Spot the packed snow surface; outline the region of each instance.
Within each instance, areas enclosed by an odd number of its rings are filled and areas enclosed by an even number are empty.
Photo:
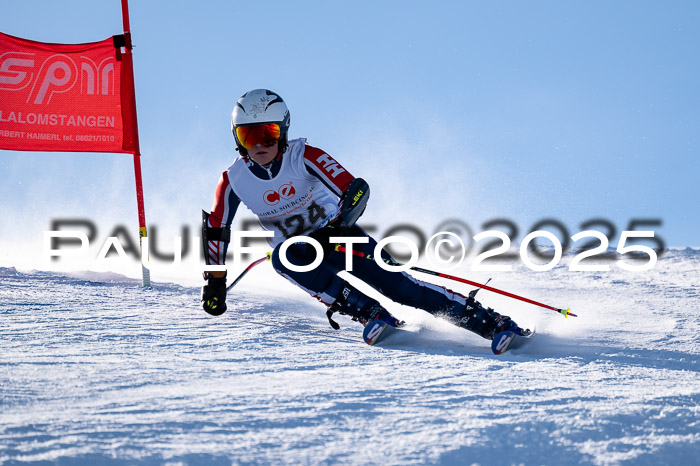
[[[491,354],[487,341],[423,312],[386,303],[391,311],[408,322],[407,330],[390,336],[383,347],[369,347],[362,342],[360,326],[339,315],[340,331],[330,329],[322,306],[261,266],[253,270],[229,297],[229,311],[216,319],[200,310],[199,289],[158,283],[151,289],[141,289],[138,282],[114,275],[19,272],[13,268],[0,268],[0,463],[47,462],[62,464],[336,464],[698,464],[700,453],[700,378],[698,368],[700,321],[700,252],[691,249],[667,252],[651,271],[635,273],[612,267],[609,272],[572,272],[563,266],[540,274],[518,266],[514,272],[495,274],[491,285],[559,307],[570,307],[579,317],[566,319],[557,313],[482,290],[476,297],[525,326],[536,327],[537,335],[521,349],[498,357]],[[464,294],[470,289],[440,282]]]

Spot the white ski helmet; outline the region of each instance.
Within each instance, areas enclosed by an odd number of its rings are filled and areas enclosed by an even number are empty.
[[[276,93],[266,89],[256,89],[248,92],[241,96],[236,103],[232,112],[231,119],[231,128],[238,150],[242,155],[247,156],[247,150],[239,140],[237,135],[236,128],[240,126],[255,126],[270,123],[275,123],[279,125],[279,148],[280,154],[286,150],[288,143],[287,135],[290,124],[290,113],[283,99]]]

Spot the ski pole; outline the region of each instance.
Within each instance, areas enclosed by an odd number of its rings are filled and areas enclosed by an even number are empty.
[[[272,252],[268,252],[265,257],[263,257],[251,263],[226,289],[227,292],[231,290],[252,268],[261,263],[267,261],[271,260],[271,256]]]
[[[571,316],[576,317],[577,315],[570,312],[570,309],[561,309],[551,306],[517,295],[482,284],[465,279],[418,267],[410,267],[411,270],[451,280],[463,283],[500,294],[548,309],[555,311],[567,317]],[[355,256],[371,260],[375,259],[373,255],[354,250],[350,252]],[[404,265],[392,259],[383,259],[381,260],[389,265],[396,266]],[[334,250],[346,253],[347,249],[339,244],[337,244]]]

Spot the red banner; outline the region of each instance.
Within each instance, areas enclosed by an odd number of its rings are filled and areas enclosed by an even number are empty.
[[[135,129],[132,122],[133,86],[131,77],[121,74],[131,71],[130,63],[123,67],[123,58],[131,59],[115,45],[114,37],[94,43],[68,45],[43,43],[17,38],[0,33],[0,149],[36,151],[135,152]]]

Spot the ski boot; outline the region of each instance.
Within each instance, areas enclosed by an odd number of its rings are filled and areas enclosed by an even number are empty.
[[[338,329],[339,325],[331,317],[336,311],[342,315],[347,315],[351,316],[352,320],[360,322],[364,326],[375,320],[382,320],[394,327],[404,326],[404,322],[397,319],[393,316],[376,300],[365,295],[351,285],[347,281],[342,286],[341,291],[333,304],[328,309],[326,313],[330,324],[334,329]]]
[[[511,330],[521,336],[527,336],[531,333],[529,330],[520,328],[510,317],[501,315],[490,308],[485,308],[471,296],[467,298],[465,309],[456,324],[461,327],[469,330],[489,340],[493,340],[496,334],[506,330]]]

